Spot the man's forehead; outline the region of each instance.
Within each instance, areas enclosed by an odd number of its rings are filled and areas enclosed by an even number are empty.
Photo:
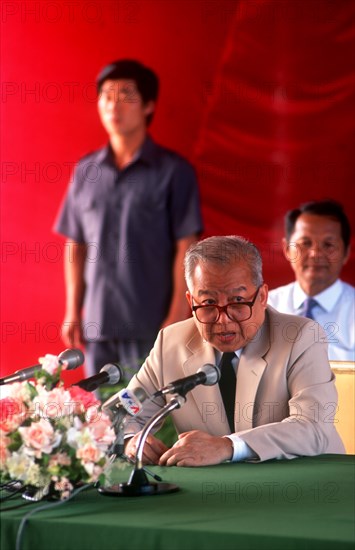
[[[247,292],[247,285],[240,284],[240,285],[233,286],[230,288],[223,287],[219,287],[198,288],[197,293],[198,296],[217,296],[218,294],[233,295],[238,295],[238,294]]]
[[[238,258],[233,261],[224,263],[222,262],[217,262],[203,261],[196,264],[194,272],[195,276],[211,276],[223,274],[225,276],[229,274],[233,276],[236,274],[242,274],[245,276],[249,276],[251,273],[251,267],[249,263],[244,259],[240,259]]]
[[[224,292],[235,292],[236,289],[245,290],[253,284],[251,268],[246,261],[229,264],[223,264],[207,263],[203,262],[196,265],[193,276],[193,283],[197,291],[197,288],[206,290],[219,289]]]
[[[302,213],[297,219],[295,223],[295,230],[306,230],[314,232],[317,231],[327,231],[331,233],[337,229],[341,232],[341,225],[340,221],[336,218],[331,216],[321,215],[310,213]]]
[[[131,79],[125,79],[122,78],[118,79],[109,79],[105,81],[102,85],[101,90],[107,91],[111,89],[116,90],[122,87],[127,87],[133,90],[137,90],[137,86],[135,80]]]

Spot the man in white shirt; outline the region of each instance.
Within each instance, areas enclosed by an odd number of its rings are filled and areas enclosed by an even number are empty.
[[[348,260],[350,253],[351,230],[349,221],[341,205],[333,200],[323,200],[310,202],[288,212],[285,217],[285,230],[286,236],[283,240],[284,254],[295,274],[296,281],[269,291],[268,303],[281,312],[307,316],[318,322],[314,324],[314,333],[318,338],[318,324],[322,326],[327,335],[329,360],[338,360],[355,361],[355,288],[340,279],[341,270]]]

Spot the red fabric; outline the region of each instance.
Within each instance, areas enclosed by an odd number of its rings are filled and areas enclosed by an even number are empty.
[[[354,173],[355,127],[354,100],[355,1],[351,0],[192,0],[188,2],[156,0],[78,2],[2,2],[1,100],[2,242],[2,375],[37,362],[39,355],[61,352],[60,326],[64,310],[63,240],[52,233],[53,221],[69,180],[73,163],[82,155],[102,145],[106,138],[97,117],[93,81],[99,69],[108,62],[119,57],[135,57],[155,68],[161,78],[161,94],[152,128],[154,138],[190,158],[199,173],[206,234],[242,234],[256,242],[263,252],[266,280],[271,287],[293,280],[293,273],[282,255],[280,244],[283,233],[283,216],[286,210],[308,200],[329,197],[342,201],[355,228]],[[344,278],[354,284],[354,251],[344,273]],[[72,377],[83,378],[78,369]]]
[[[250,2],[246,0],[238,3],[232,17],[219,67],[209,93],[204,122],[201,126],[195,158],[203,183],[205,220],[208,234],[221,233],[238,233],[250,238],[258,243],[264,254],[266,278],[272,288],[292,279],[291,271],[286,268],[279,241],[283,230],[283,214],[300,203],[310,200],[331,197],[343,203],[354,228],[355,150],[354,119],[355,100],[354,73],[355,2],[295,1],[266,1]],[[354,282],[354,254],[346,272],[350,281]]]

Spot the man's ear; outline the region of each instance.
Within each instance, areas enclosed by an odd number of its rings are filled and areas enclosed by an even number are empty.
[[[289,242],[285,239],[287,238],[283,238],[282,241],[282,247],[283,253],[286,259],[289,260],[288,250],[289,248]]]
[[[153,100],[149,100],[144,106],[144,112],[145,116],[147,116],[151,114],[155,111],[155,105],[156,105],[154,101]]]
[[[192,297],[189,291],[186,291],[186,295],[185,293],[188,302],[190,306],[191,309],[192,307]]]
[[[268,286],[265,282],[261,287],[260,292],[260,299],[263,306],[265,307],[267,306],[268,296]]]
[[[343,262],[343,266],[347,263],[350,257],[351,248],[350,245],[349,245],[345,252]]]

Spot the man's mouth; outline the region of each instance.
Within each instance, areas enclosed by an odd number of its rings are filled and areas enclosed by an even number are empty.
[[[236,333],[234,332],[219,332],[221,333],[217,333],[216,336],[221,341],[226,342],[231,340],[235,338],[236,337]]]
[[[304,266],[304,269],[314,270],[318,270],[327,269],[328,267],[328,265],[320,264],[309,264]]]

